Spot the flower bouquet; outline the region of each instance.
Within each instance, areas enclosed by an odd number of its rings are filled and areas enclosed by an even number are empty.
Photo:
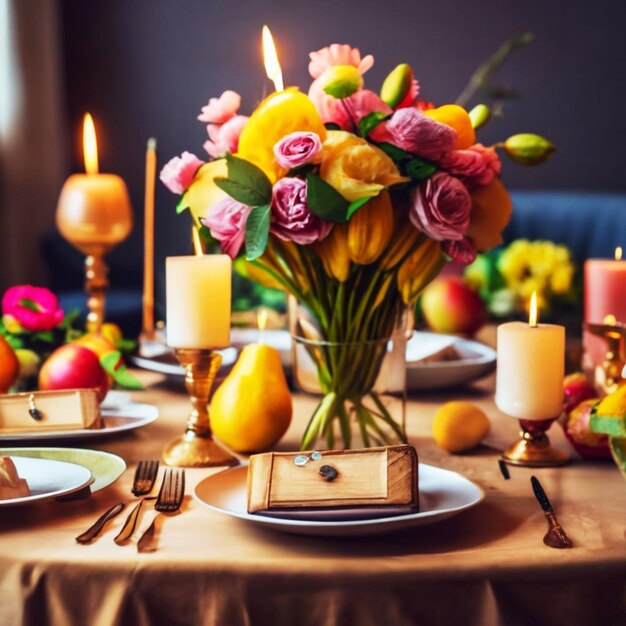
[[[187,151],[163,167],[160,178],[170,190],[181,195],[178,212],[188,209],[204,235],[220,242],[222,251],[234,258],[245,256],[249,276],[291,293],[308,312],[295,329],[316,365],[322,398],[303,435],[301,445],[306,450],[322,437],[330,448],[340,432],[345,447],[351,446],[351,423],[357,423],[364,446],[406,439],[402,425],[396,422],[377,393],[376,382],[386,351],[386,345],[404,312],[450,258],[465,263],[473,261],[477,253],[502,243],[500,233],[509,221],[512,203],[500,179],[499,147],[520,163],[537,163],[548,157],[554,146],[537,135],[519,134],[494,147],[476,143],[476,129],[489,120],[489,109],[482,104],[469,113],[457,104],[436,106],[420,98],[420,88],[409,65],[399,65],[386,77],[379,94],[364,87],[363,77],[375,60],[346,45],[336,44],[310,54],[309,71],[313,79],[307,95],[294,88],[276,91],[260,103],[249,118],[239,114],[240,96],[231,90],[209,101],[197,119],[206,124],[209,138],[203,146],[212,160],[206,163]]]

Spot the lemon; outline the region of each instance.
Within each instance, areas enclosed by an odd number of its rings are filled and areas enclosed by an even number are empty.
[[[489,419],[481,409],[471,403],[459,401],[453,401],[442,405],[435,415],[432,427],[433,436],[436,442],[440,447],[449,452],[460,452],[468,450],[478,445],[489,433],[490,425]]]

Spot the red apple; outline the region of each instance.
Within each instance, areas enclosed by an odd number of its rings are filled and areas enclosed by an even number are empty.
[[[594,433],[590,427],[590,415],[593,408],[599,400],[595,398],[584,400],[574,408],[570,412],[568,416],[561,423],[565,435],[572,445],[582,458],[591,459],[607,459],[611,458],[608,442],[608,435]]]
[[[451,275],[438,278],[424,290],[421,301],[423,314],[429,327],[436,332],[447,333],[474,334],[487,320],[486,307],[478,294],[465,283],[461,277]]]
[[[95,388],[98,393],[98,400],[103,401],[109,388],[109,381],[106,373],[100,364],[98,357],[92,351],[85,347],[73,344],[67,344],[54,351],[44,363],[40,370],[38,382],[40,390],[87,388]]]
[[[575,372],[565,377],[563,383],[564,398],[563,411],[568,414],[583,401],[592,398],[597,398],[597,394],[593,386],[589,381],[583,372]]]

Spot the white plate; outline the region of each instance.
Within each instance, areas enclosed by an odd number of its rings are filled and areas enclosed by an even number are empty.
[[[435,523],[475,506],[485,497],[482,489],[460,474],[447,470],[424,464],[419,464],[420,513],[416,513],[371,520],[341,521],[326,521],[292,520],[247,514],[246,486],[247,466],[242,466],[211,475],[200,482],[195,488],[194,497],[202,504],[215,511],[265,527],[293,534],[328,536],[353,536],[381,534],[407,528]]]
[[[27,481],[31,494],[30,496],[5,500],[0,500],[0,508],[26,504],[51,499],[77,491],[91,484],[94,480],[90,470],[81,465],[56,460],[21,457],[11,457],[15,465],[19,476]]]
[[[463,385],[487,375],[495,369],[496,363],[496,351],[482,343],[449,335],[441,335],[425,332],[415,332],[407,344],[407,389],[413,391],[430,390]],[[461,358],[457,360],[443,361],[437,361],[430,363],[414,363],[410,361],[411,355],[417,353],[419,342],[441,342],[441,347],[452,344]]]
[[[17,448],[0,448],[0,455],[15,457],[25,457],[57,460],[82,465],[91,471],[95,481],[90,485],[91,493],[101,490],[115,482],[126,469],[126,463],[122,458],[114,454],[98,450],[74,448],[46,447],[21,447]]]
[[[98,429],[83,429],[67,431],[42,431],[23,433],[0,434],[0,442],[11,441],[39,441],[101,438],[136,429],[142,427],[155,421],[159,414],[157,407],[149,404],[132,402],[127,404],[101,409],[104,426]]]
[[[129,359],[131,363],[137,367],[150,371],[164,374],[168,376],[184,378],[185,374],[185,370],[178,362],[172,350],[168,348],[165,352],[153,357],[145,357],[137,355],[132,355]],[[221,367],[225,368],[231,366],[236,360],[238,355],[238,351],[235,347],[230,347],[219,351],[222,355],[222,362]]]

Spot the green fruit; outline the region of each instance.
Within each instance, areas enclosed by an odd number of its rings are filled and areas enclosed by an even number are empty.
[[[389,74],[383,83],[381,90],[381,98],[386,104],[392,108],[401,103],[405,98],[411,88],[413,77],[413,72],[411,68],[408,64],[398,64]]]
[[[329,66],[320,77],[320,82],[325,93],[339,99],[347,98],[352,95],[363,86],[363,80],[361,75],[356,67],[348,65]]]
[[[537,165],[547,160],[555,150],[555,146],[546,139],[538,135],[530,133],[523,133],[509,137],[504,144],[504,148],[509,157],[514,161],[520,164],[527,165]]]
[[[472,127],[476,130],[486,125],[490,121],[491,117],[491,110],[488,105],[482,104],[477,104],[468,114],[471,121]]]

